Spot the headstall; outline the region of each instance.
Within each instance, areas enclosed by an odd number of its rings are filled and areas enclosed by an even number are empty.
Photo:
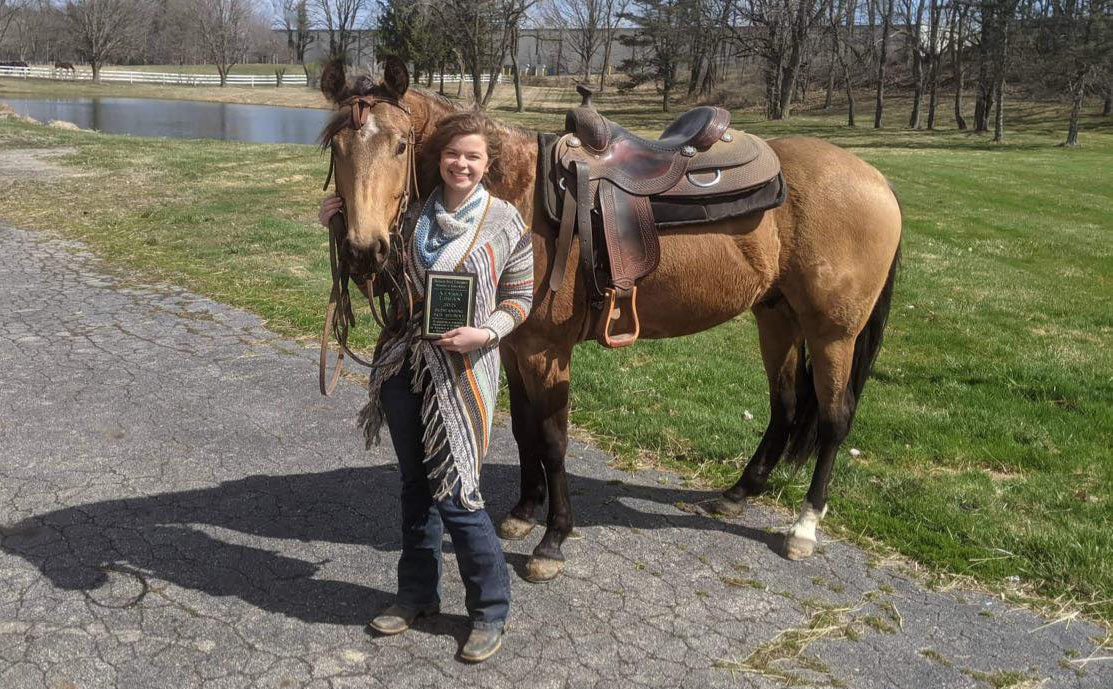
[[[351,351],[348,346],[348,336],[354,321],[348,282],[352,280],[364,287],[372,316],[385,334],[406,328],[413,312],[413,286],[405,268],[409,249],[404,237],[403,221],[411,199],[417,192],[415,137],[411,112],[404,104],[396,100],[370,96],[353,96],[340,104],[340,108],[350,108],[350,119],[344,126],[358,131],[365,125],[373,106],[384,104],[401,109],[410,119],[410,128],[406,135],[406,185],[398,197],[400,206],[389,228],[389,248],[387,258],[376,272],[354,274],[348,260],[352,254],[346,250],[348,231],[346,214],[338,212],[331,218],[329,228],[329,248],[332,283],[320,342],[319,381],[321,394],[328,396],[334,391],[342,373],[345,354],[363,366],[373,368],[386,364],[366,361]],[[328,375],[328,350],[331,337],[339,344],[336,363],[332,375]],[[335,149],[329,141],[330,160],[324,188],[326,192],[333,177],[335,162]]]

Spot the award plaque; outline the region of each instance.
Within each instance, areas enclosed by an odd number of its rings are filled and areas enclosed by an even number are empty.
[[[422,337],[428,339],[439,339],[447,332],[457,328],[472,325],[474,316],[477,275],[473,273],[457,272],[429,271],[426,276],[425,293],[422,321]]]

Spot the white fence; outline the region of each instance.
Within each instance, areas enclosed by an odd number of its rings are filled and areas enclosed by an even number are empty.
[[[220,84],[219,74],[190,74],[103,69],[99,72],[101,82],[154,83],[195,86],[211,86]],[[92,80],[92,70],[86,67],[78,67],[75,71],[52,68],[48,66],[34,66],[30,67],[0,67],[0,77],[7,77],[62,80],[63,81]],[[277,82],[274,74],[230,74],[227,78],[228,86],[275,86]],[[304,73],[288,73],[282,77],[283,86],[306,86],[307,82]]]
[[[101,82],[154,83],[195,86],[211,86],[220,84],[219,74],[186,74],[102,69],[100,73]],[[29,67],[0,67],[0,77],[52,79],[67,81],[92,80],[92,73],[89,68],[82,66],[73,71],[57,69],[47,66],[33,66]],[[250,75],[230,74],[227,78],[227,85],[257,87],[276,86],[276,78],[274,74],[267,75],[259,74]],[[287,72],[282,79],[283,86],[306,86],[307,82],[304,72],[294,73]],[[470,83],[471,75],[444,74],[445,83],[456,83],[462,79]],[[492,78],[491,74],[481,76],[481,82],[489,82]],[[433,84],[439,84],[440,75],[434,75]],[[501,75],[492,75],[498,84],[501,80]]]

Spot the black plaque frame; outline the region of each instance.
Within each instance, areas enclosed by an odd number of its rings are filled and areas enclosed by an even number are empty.
[[[477,274],[468,272],[428,271],[426,275],[425,294],[422,317],[422,337],[426,339],[440,339],[444,333],[458,327],[473,326],[474,319],[477,279]],[[434,324],[434,320],[438,320],[443,325],[444,319],[435,319],[438,314],[434,312],[440,304],[437,296],[443,292],[443,286],[449,283],[466,283],[467,289],[465,322],[461,323],[456,318],[453,327],[444,328]]]

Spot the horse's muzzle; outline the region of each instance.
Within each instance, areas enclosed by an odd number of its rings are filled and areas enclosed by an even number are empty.
[[[350,242],[345,242],[345,261],[351,275],[370,275],[379,271],[386,265],[389,252],[389,241],[384,239],[375,239],[366,247],[356,247]]]

